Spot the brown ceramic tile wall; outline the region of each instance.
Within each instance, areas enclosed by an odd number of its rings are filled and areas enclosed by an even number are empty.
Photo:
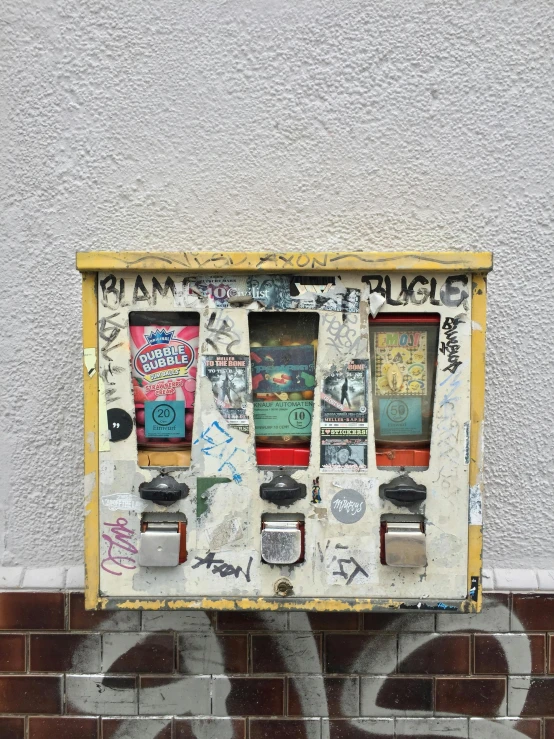
[[[0,593],[0,739],[291,739],[351,739],[397,737],[488,739],[494,737],[554,739],[554,595],[489,594],[482,614],[469,616],[446,613],[351,614],[335,613],[193,613],[85,612],[82,593]]]

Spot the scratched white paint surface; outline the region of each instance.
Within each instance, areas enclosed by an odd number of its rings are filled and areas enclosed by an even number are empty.
[[[554,568],[554,512],[550,504],[554,450],[552,437],[554,354],[551,350],[554,194],[554,156],[551,40],[554,6],[549,0],[526,3],[369,3],[363,2],[242,0],[232,4],[163,0],[159,2],[88,0],[69,5],[58,0],[5,0],[0,11],[0,70],[3,93],[1,112],[3,327],[0,466],[0,544],[2,565],[71,564],[82,562],[82,498],[80,276],[72,270],[75,249],[267,249],[303,251],[333,249],[494,249],[497,263],[490,280],[486,453],[485,560],[486,566]]]
[[[285,510],[261,499],[258,489],[269,473],[256,469],[252,404],[248,404],[250,434],[229,428],[217,408],[210,380],[202,371],[202,354],[227,353],[231,341],[237,354],[248,354],[248,309],[243,307],[216,308],[214,300],[191,293],[177,296],[182,309],[197,312],[201,318],[191,468],[172,472],[177,481],[189,484],[190,495],[168,508],[140,500],[139,485],[156,477],[160,470],[138,467],[136,433],[100,452],[100,593],[109,596],[275,596],[275,584],[282,576],[290,579],[297,597],[465,598],[467,591],[467,537],[469,486],[464,429],[469,422],[469,387],[471,304],[469,275],[437,274],[436,305],[431,303],[429,284],[434,276],[423,273],[407,307],[387,305],[388,313],[440,313],[439,347],[449,342],[450,318],[460,319],[453,340],[465,361],[453,363],[448,351],[438,354],[430,469],[410,472],[415,482],[427,486],[428,499],[412,512],[426,517],[427,568],[388,568],[380,564],[380,524],[382,514],[408,514],[407,510],[379,498],[379,485],[398,476],[398,470],[376,468],[372,423],[369,430],[367,471],[320,472],[319,438],[320,404],[317,393],[314,405],[310,466],[293,474],[307,486],[308,495]],[[153,290],[152,273],[99,273],[99,375],[105,378],[106,408],[121,408],[134,415],[129,356],[129,313],[134,310],[175,311],[173,290],[163,295]],[[363,300],[358,314],[320,311],[316,379],[359,358],[369,360],[368,303]],[[174,568],[139,567],[137,551],[140,547],[140,519],[143,512],[183,513],[187,520],[187,562]],[[305,516],[305,562],[294,566],[269,566],[260,560],[260,527],[263,513],[285,512]],[[365,498],[365,514],[353,523],[341,523],[329,510],[333,494],[343,488],[354,489]],[[196,516],[196,480],[197,476],[233,479],[209,490],[208,512]],[[390,297],[397,302],[402,293],[402,279],[411,281],[415,276],[390,275]],[[364,287],[361,275],[341,271],[343,286],[360,290]],[[320,484],[322,516],[315,513],[311,497],[312,482],[318,476]],[[445,281],[453,280],[453,299],[442,298]],[[174,274],[172,283],[193,281],[185,275]],[[166,274],[157,275],[158,284],[166,284]],[[224,333],[215,329],[225,323]]]

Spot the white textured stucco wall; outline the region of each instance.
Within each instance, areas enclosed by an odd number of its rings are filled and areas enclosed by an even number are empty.
[[[0,181],[2,200],[2,286],[0,546],[3,565],[75,564],[82,559],[82,516],[80,278],[73,268],[76,249],[195,250],[493,249],[497,263],[491,278],[486,453],[486,565],[502,567],[554,567],[553,507],[554,445],[553,347],[554,97],[554,4],[549,0],[461,0],[457,2],[297,0],[180,1],[174,0],[4,0],[0,9],[1,100]]]

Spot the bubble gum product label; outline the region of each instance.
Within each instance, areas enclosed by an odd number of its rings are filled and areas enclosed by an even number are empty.
[[[132,357],[132,374],[136,406],[141,406],[147,401],[164,400],[173,401],[178,400],[185,401],[186,407],[193,407],[196,383],[199,331],[199,326],[130,326]]]

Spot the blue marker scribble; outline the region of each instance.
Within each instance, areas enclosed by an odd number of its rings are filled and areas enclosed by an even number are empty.
[[[235,466],[231,461],[234,457],[237,462],[236,454],[246,454],[246,452],[235,445],[231,446],[233,442],[233,437],[222,427],[218,421],[214,421],[208,428],[203,431],[199,439],[194,440],[194,444],[202,443],[202,452],[207,456],[218,459],[222,462],[217,472],[222,472],[226,467],[234,482],[239,483],[243,481]]]

